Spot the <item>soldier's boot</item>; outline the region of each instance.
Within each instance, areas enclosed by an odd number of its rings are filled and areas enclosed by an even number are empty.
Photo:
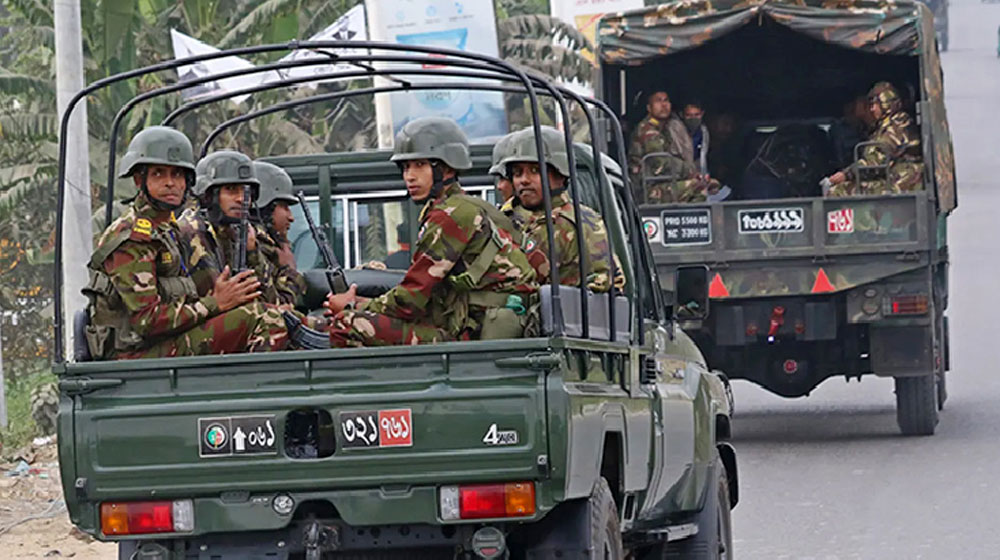
[[[385,315],[363,311],[343,311],[336,318],[330,330],[330,345],[336,347],[349,347],[427,344],[455,340],[445,330],[426,324],[410,322]]]
[[[56,383],[52,382],[37,387],[31,392],[30,399],[31,415],[42,435],[49,435],[55,433],[57,425],[57,420],[59,405],[59,392]]]

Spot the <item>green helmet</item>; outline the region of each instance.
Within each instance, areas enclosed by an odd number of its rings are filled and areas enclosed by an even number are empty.
[[[505,178],[510,179],[507,166],[501,163],[509,154],[513,138],[518,133],[509,133],[500,139],[494,146],[492,153],[492,165],[489,170],[489,174],[499,176]]]
[[[138,165],[165,165],[179,167],[194,172],[195,170],[193,149],[190,140],[182,133],[174,128],[163,126],[152,126],[144,129],[135,136],[130,143],[126,152],[121,161],[119,177],[123,178],[131,176]]]
[[[409,121],[395,137],[394,153],[390,159],[394,162],[399,162],[418,159],[439,160],[455,170],[466,170],[472,167],[468,140],[465,134],[454,120],[440,117],[425,117]]]
[[[290,204],[298,204],[298,199],[293,193],[294,186],[292,180],[286,171],[277,165],[261,161],[254,161],[253,165],[256,176],[260,183],[260,191],[256,206],[263,209],[273,202],[278,201],[284,201]]]
[[[540,127],[545,162],[552,166],[564,176],[569,177],[570,173],[568,156],[564,134],[549,126]],[[508,155],[498,164],[507,167],[513,163],[531,162],[535,163],[539,162],[533,129],[529,128],[516,132],[510,142],[508,150]]]
[[[235,184],[251,185],[252,189],[252,197],[256,200],[260,183],[254,169],[254,163],[249,156],[236,151],[226,150],[220,150],[207,155],[198,162],[197,169],[197,180],[192,194],[202,199],[213,187],[224,185]]]

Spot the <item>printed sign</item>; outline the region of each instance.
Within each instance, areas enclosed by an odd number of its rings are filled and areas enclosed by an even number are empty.
[[[203,418],[198,420],[198,429],[200,445],[199,453],[200,457],[220,457],[238,455],[264,455],[277,453],[276,421],[273,415],[255,416]]]
[[[799,208],[781,208],[742,210],[738,212],[739,234],[781,233],[795,233],[804,231],[804,209]]]
[[[699,209],[674,209],[664,210],[661,214],[661,221],[662,225],[661,240],[662,244],[666,246],[693,245],[708,244],[712,243],[711,218],[711,210],[706,208]]]
[[[497,424],[493,423],[489,428],[482,440],[486,445],[495,446],[516,445],[519,440],[517,431],[513,430],[500,430]]]
[[[339,413],[340,435],[343,448],[368,448],[409,447],[413,444],[411,409],[398,409],[394,410],[347,411]]]
[[[833,234],[848,234],[854,232],[854,210],[851,208],[837,210],[828,212],[827,217],[828,233]]]

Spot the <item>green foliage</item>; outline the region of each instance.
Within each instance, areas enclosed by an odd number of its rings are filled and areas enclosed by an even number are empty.
[[[4,456],[23,447],[40,434],[31,414],[30,398],[32,390],[45,384],[55,381],[55,376],[48,371],[48,364],[43,361],[36,361],[32,364],[34,368],[30,373],[17,377],[5,376],[5,389],[7,406],[8,426],[0,431],[0,451]]]

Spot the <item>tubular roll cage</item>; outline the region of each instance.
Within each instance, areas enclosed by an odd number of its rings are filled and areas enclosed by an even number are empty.
[[[525,94],[529,99],[537,153],[545,154],[540,133],[538,93],[555,101],[565,125],[563,130],[571,173],[577,172],[572,139],[567,98],[578,104],[588,121],[602,216],[615,201],[605,199],[613,192],[602,164],[602,154],[607,148],[591,108],[598,110],[610,125],[623,182],[622,196],[625,209],[624,224],[628,238],[619,241],[631,244],[632,258],[643,261],[652,274],[651,256],[640,241],[641,227],[629,182],[623,132],[614,112],[600,100],[584,97],[566,88],[552,84],[546,77],[527,71],[495,57],[471,52],[369,41],[292,41],[284,43],[238,48],[163,62],[97,80],[73,96],[61,118],[58,169],[58,190],[54,278],[55,362],[65,362],[64,332],[62,251],[67,149],[66,140],[70,119],[77,104],[93,93],[117,83],[204,61],[227,57],[301,50],[310,50],[323,56],[294,61],[278,62],[216,74],[163,86],[134,97],[117,112],[111,128],[105,213],[106,226],[111,223],[114,194],[117,137],[122,122],[131,110],[141,102],[217,80],[272,71],[332,64],[356,66],[357,70],[341,70],[302,77],[278,79],[240,90],[222,93],[182,104],[163,119],[162,124],[168,125],[187,112],[234,97],[282,88],[290,85],[332,80],[383,77],[394,84],[321,94],[276,104],[227,120],[216,127],[201,146],[200,155],[204,156],[214,140],[230,127],[263,116],[303,105],[361,95],[391,92],[429,90],[477,90]],[[552,203],[545,158],[539,158],[549,251],[553,330],[555,336],[565,335],[565,323],[561,307],[559,266],[555,256],[554,230],[551,219]],[[639,345],[644,344],[643,307],[645,296],[643,282],[633,281],[626,287],[634,328],[632,337]],[[613,240],[609,239],[609,245],[612,286],[608,293],[610,340],[616,339],[613,278],[617,274]],[[579,288],[583,339],[589,337],[589,305],[585,275],[581,269]],[[409,82],[395,76],[437,76],[449,78],[466,78],[471,81]],[[576,181],[569,181],[575,214],[580,215],[580,199]],[[576,241],[580,256],[587,254],[578,219]],[[335,50],[369,50],[367,55],[339,55]],[[401,63],[408,66],[377,68],[368,63]],[[392,54],[376,54],[371,51],[388,51]],[[647,294],[655,303],[657,294]]]

